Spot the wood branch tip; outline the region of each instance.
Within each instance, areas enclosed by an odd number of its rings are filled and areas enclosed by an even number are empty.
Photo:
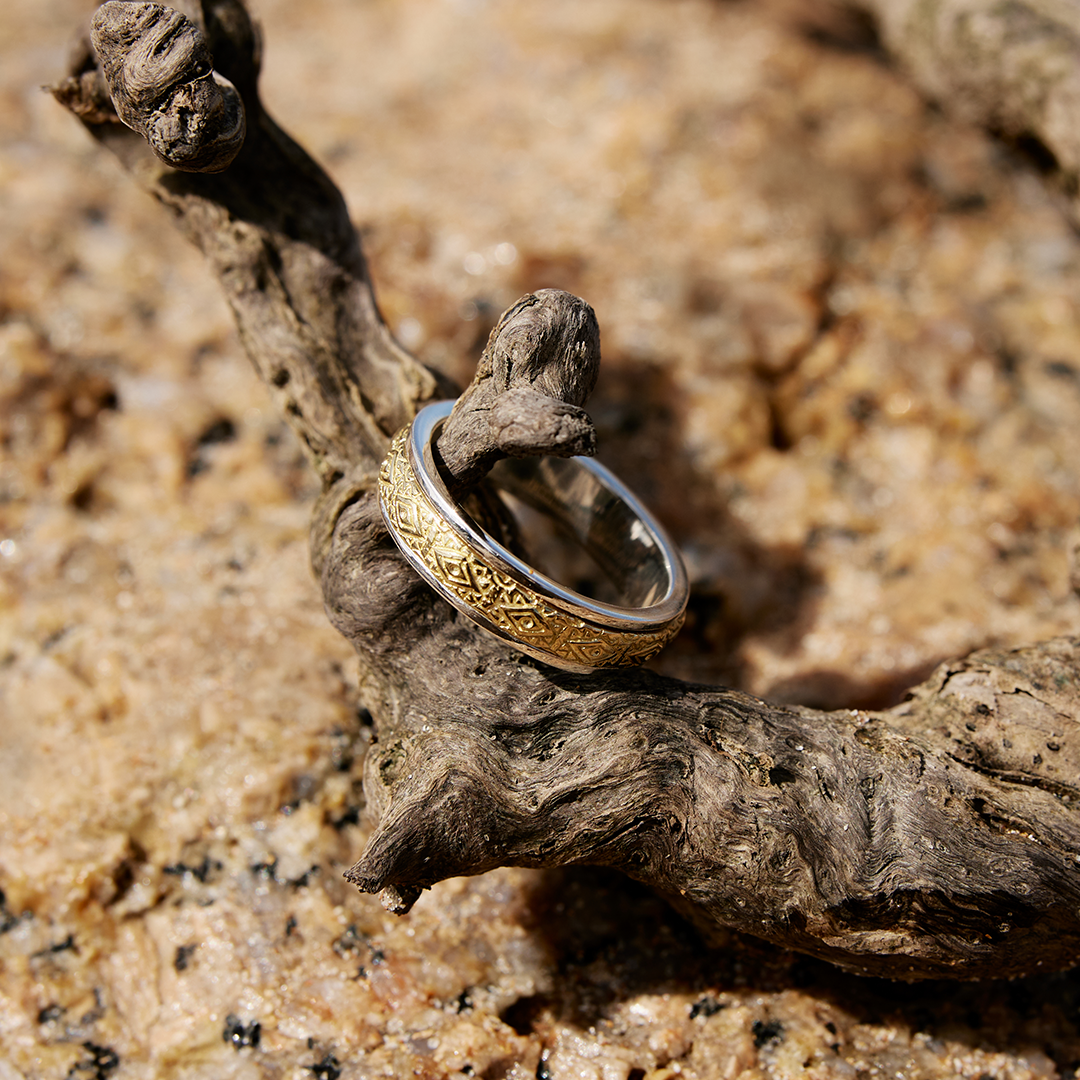
[[[439,462],[455,496],[474,486],[501,457],[594,455],[596,448],[595,427],[582,406],[596,384],[600,361],[600,331],[593,308],[578,296],[561,290],[545,289],[525,295],[505,311],[492,331],[472,383],[459,398],[437,441]]]
[[[109,0],[95,11],[91,24],[91,42],[117,113],[122,122],[142,136],[161,160],[180,171],[216,173],[228,167],[239,153],[246,135],[246,112],[237,88],[216,70],[202,30],[177,9],[154,3],[131,3]]]
[[[530,386],[552,398],[576,405],[582,405],[595,386],[601,357],[599,325],[593,308],[580,297],[560,289],[541,289],[522,297],[505,312],[491,333],[477,372],[477,382],[491,374],[498,392],[522,386]]]
[[[423,886],[404,884],[386,884],[386,873],[373,874],[365,872],[366,858],[363,858],[343,873],[343,877],[357,888],[360,892],[368,894],[378,894],[380,903],[385,910],[396,915],[407,915],[423,892]]]
[[[344,879],[351,883],[362,893],[372,894],[380,892],[383,887],[384,881],[382,877],[365,872],[365,865],[366,859],[362,858],[342,874]]]

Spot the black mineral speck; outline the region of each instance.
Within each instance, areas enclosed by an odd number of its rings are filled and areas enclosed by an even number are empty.
[[[223,1034],[223,1041],[230,1043],[238,1050],[244,1047],[258,1047],[261,1039],[261,1023],[255,1019],[245,1026],[236,1015],[230,1013],[226,1018]]]
[[[78,952],[73,933],[69,934],[64,940],[51,944],[43,949],[31,954],[35,958],[50,955],[54,955],[69,951]]]
[[[770,1043],[782,1041],[784,1033],[783,1025],[777,1020],[765,1022],[758,1020],[753,1023],[752,1030],[755,1048],[760,1049]]]
[[[237,429],[233,421],[226,417],[221,417],[209,424],[203,431],[197,439],[194,451],[189,460],[185,470],[187,478],[191,479],[208,470],[210,466],[210,462],[204,452],[207,448],[215,445],[234,441],[237,435]]]
[[[355,924],[349,924],[344,931],[332,944],[333,951],[340,957],[358,954],[362,945],[366,944],[368,937],[358,930]]]
[[[254,876],[262,878],[266,880],[275,880],[278,861],[275,857],[275,860],[256,863],[250,866],[250,871]]]
[[[8,909],[6,896],[2,889],[0,889],[0,934],[6,933],[15,927],[19,921],[18,917],[12,914]]]
[[[338,772],[348,772],[352,766],[355,759],[352,736],[350,732],[340,727],[335,727],[331,734],[332,742],[330,754],[331,766]]]
[[[204,856],[201,862],[194,866],[181,862],[165,866],[162,872],[168,875],[186,878],[190,877],[202,884],[206,884],[215,873],[223,868],[221,861],[213,860],[208,856]]]
[[[340,1063],[332,1054],[328,1053],[319,1062],[305,1067],[318,1080],[339,1080],[341,1073]]]
[[[350,805],[339,818],[333,820],[332,823],[334,829],[339,831],[349,826],[358,825],[360,818],[360,807],[357,805]]]
[[[236,427],[232,420],[226,417],[220,417],[207,426],[198,438],[197,443],[200,446],[212,445],[232,441],[236,438]]]
[[[311,876],[319,873],[320,869],[317,864],[313,864],[308,870],[298,877],[288,881],[288,885],[295,889],[303,888],[309,885]]]
[[[100,1046],[91,1042],[83,1042],[83,1049],[90,1055],[89,1059],[78,1062],[72,1066],[67,1075],[67,1080],[107,1080],[110,1073],[117,1069],[120,1063],[119,1055],[111,1048]]]
[[[710,1017],[721,1011],[725,1006],[715,998],[710,996],[705,996],[693,1004],[690,1011],[690,1019],[694,1019],[699,1016]]]
[[[190,959],[197,948],[197,944],[190,944],[178,946],[175,953],[173,967],[178,972],[183,972],[188,968]]]

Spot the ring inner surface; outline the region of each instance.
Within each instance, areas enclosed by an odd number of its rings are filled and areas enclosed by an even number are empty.
[[[662,601],[672,588],[671,572],[659,545],[649,529],[625,501],[602,483],[600,477],[575,459],[543,458],[501,460],[489,475],[495,487],[551,519],[565,536],[587,553],[618,594],[615,604],[635,608],[648,608]]]
[[[492,566],[501,570],[574,616],[624,631],[648,632],[670,624],[686,608],[687,591],[686,570],[660,526],[620,479],[591,458],[523,458],[497,465],[508,486],[522,492],[516,498],[540,505],[540,512],[562,526],[615,582],[622,583],[617,604],[580,594],[526,563],[485,530],[451,498],[434,462],[432,443],[454,402],[441,402],[422,408],[414,421],[406,449],[419,485],[457,534]]]
[[[562,528],[612,580],[621,594],[614,603],[580,594],[529,564],[493,537],[451,497],[434,461],[432,445],[454,402],[438,402],[421,409],[414,420],[406,448],[418,484],[446,522],[488,564],[543,595],[551,603],[574,616],[623,631],[649,632],[667,626],[684,611],[688,595],[686,574],[679,555],[648,511],[615,475],[591,458],[524,458],[500,462],[492,472],[494,483]]]

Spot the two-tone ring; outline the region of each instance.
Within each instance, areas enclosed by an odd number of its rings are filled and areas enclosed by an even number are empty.
[[[573,672],[639,664],[653,657],[680,630],[688,595],[687,575],[679,553],[657,521],[608,469],[588,457],[507,459],[498,464],[488,478],[498,488],[549,517],[590,556],[616,590],[619,603],[602,602],[574,591],[535,569],[494,538],[450,496],[433,458],[432,443],[454,402],[428,404],[394,439],[380,472],[379,503],[388,530],[410,565],[444,598],[473,621],[535,659]]]

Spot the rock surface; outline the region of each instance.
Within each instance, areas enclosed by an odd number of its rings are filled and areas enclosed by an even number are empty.
[[[454,1076],[584,1078],[770,1076],[1070,1076],[1080,1063],[1075,975],[969,987],[902,986],[859,980],[742,938],[710,952],[651,895],[602,871],[503,872],[440,884],[398,920],[339,880],[365,841],[360,775],[368,728],[357,708],[349,648],[327,626],[308,567],[305,532],[315,485],[243,357],[214,284],[162,215],[39,87],[62,71],[68,38],[90,9],[71,0],[0,10],[0,430],[0,1048],[0,1076]],[[1080,501],[1080,243],[1029,167],[995,142],[929,109],[867,41],[813,30],[770,5],[593,0],[593,4],[412,0],[393,5],[263,1],[266,101],[282,123],[331,168],[362,230],[385,313],[403,343],[463,381],[496,315],[526,289],[557,285],[586,297],[600,316],[605,361],[592,409],[604,458],[658,511],[687,553],[696,588],[687,630],[657,663],[665,671],[821,707],[888,705],[942,659],[987,644],[1020,644],[1076,629],[1080,607],[1068,581]]]

